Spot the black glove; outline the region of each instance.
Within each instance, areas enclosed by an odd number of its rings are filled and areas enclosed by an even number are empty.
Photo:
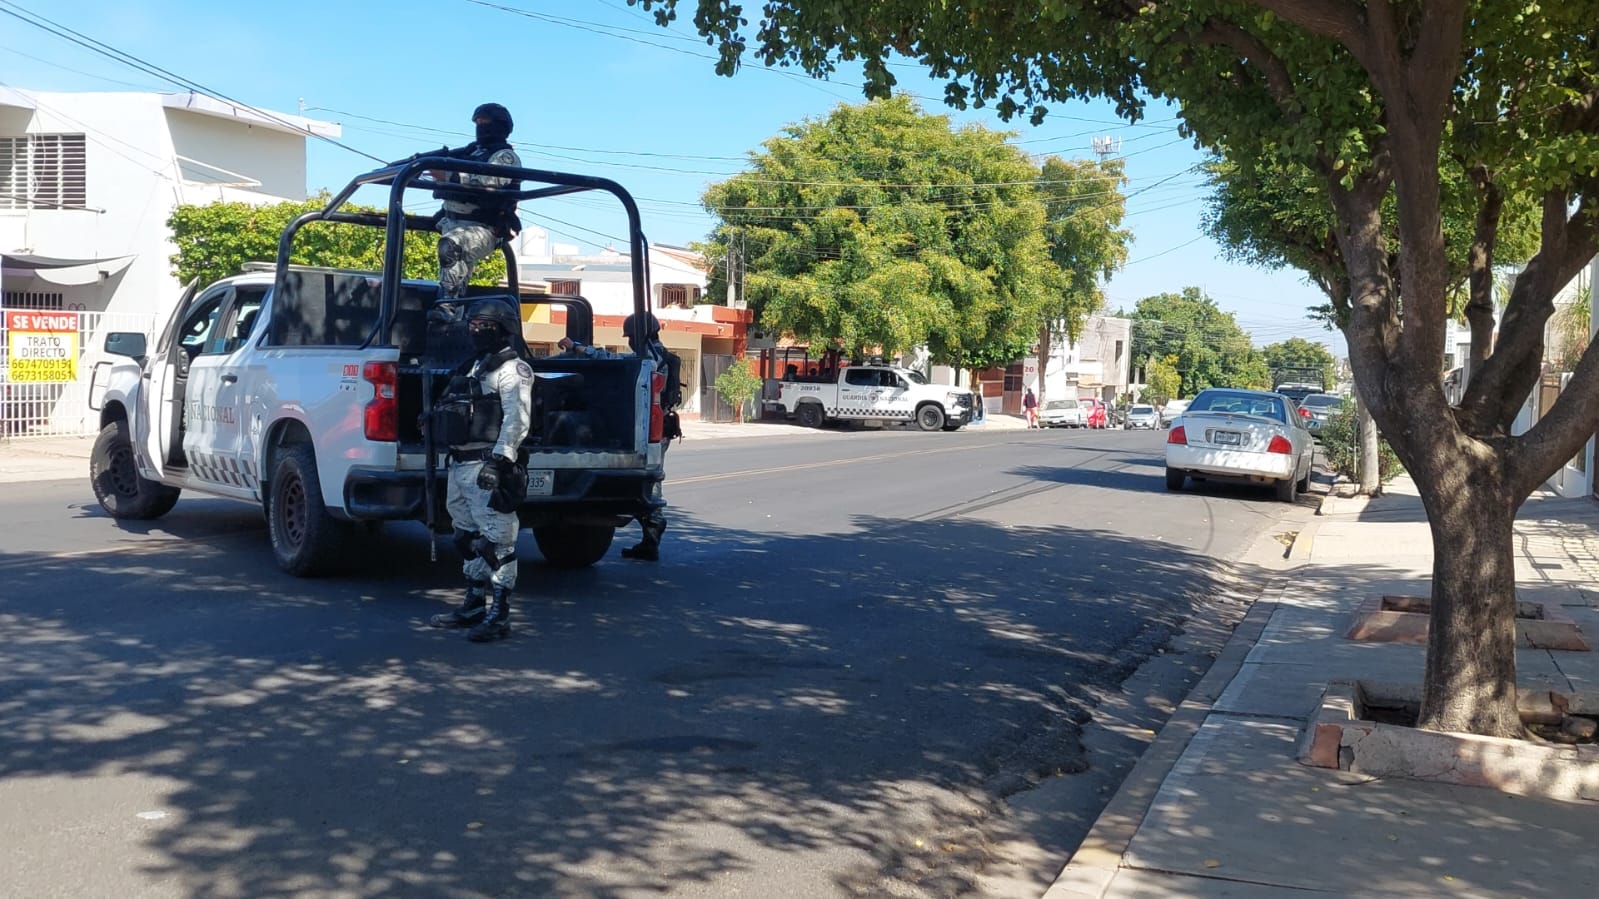
[[[490,455],[476,477],[476,485],[481,489],[492,492],[500,488],[502,481],[508,479],[514,468],[514,462],[502,456],[496,455]]]

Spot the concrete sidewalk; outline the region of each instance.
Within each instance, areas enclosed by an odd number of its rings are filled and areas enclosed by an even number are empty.
[[[1510,795],[1493,790],[1400,779],[1381,779],[1299,765],[1295,740],[1329,679],[1421,682],[1424,646],[1356,642],[1343,638],[1354,606],[1371,594],[1428,594],[1432,564],[1430,532],[1413,484],[1401,479],[1382,498],[1331,502],[1295,542],[1287,586],[1259,601],[1205,678],[1169,720],[1045,897],[1120,896],[1279,896],[1305,892],[1368,896],[1576,896],[1599,891],[1599,860],[1592,848],[1599,831],[1599,810],[1590,805]],[[1558,604],[1592,639],[1599,627],[1599,502],[1539,495],[1524,505],[1516,526],[1518,592],[1523,599]],[[1599,685],[1599,653],[1518,650],[1520,685],[1571,690]]]
[[[19,437],[0,439],[0,483],[88,478],[88,458],[94,445],[94,437]],[[685,436],[681,443],[690,446],[713,440],[786,437],[796,439],[839,432],[831,429],[808,429],[789,422],[772,422],[722,423],[691,420],[684,423]],[[980,423],[968,427],[974,431],[1026,429],[1025,420],[1018,415],[990,414]],[[902,430],[905,426],[895,424],[888,427]]]

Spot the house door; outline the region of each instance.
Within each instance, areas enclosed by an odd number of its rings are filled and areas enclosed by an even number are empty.
[[[727,422],[736,421],[738,417],[737,411],[729,404],[725,402],[715,388],[716,379],[736,361],[734,356],[705,354],[701,358],[700,403],[701,416],[703,420],[715,422]]]

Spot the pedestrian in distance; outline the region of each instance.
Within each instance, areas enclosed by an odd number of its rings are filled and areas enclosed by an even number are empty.
[[[529,432],[534,376],[521,335],[521,318],[509,299],[493,296],[470,304],[465,315],[475,356],[454,375],[428,421],[436,440],[449,448],[446,508],[453,522],[453,543],[462,557],[466,588],[462,603],[451,612],[432,616],[430,625],[442,628],[469,628],[468,637],[472,642],[487,642],[509,636],[511,598],[518,576],[516,547],[521,525],[516,511],[525,498],[528,485],[526,466],[520,460],[520,445]]]
[[[438,245],[440,298],[462,298],[474,268],[497,247],[501,240],[508,240],[520,231],[515,199],[498,200],[444,186],[434,192],[434,196],[443,201],[436,223],[440,238]],[[461,149],[440,151],[439,155],[465,160],[517,167],[522,163],[508,141],[514,123],[507,109],[498,103],[485,103],[476,108],[472,116],[476,129],[476,140]],[[477,174],[432,170],[430,176],[443,183],[502,188],[513,186],[513,179]]]
[[[1038,428],[1038,400],[1031,387],[1026,389],[1023,401],[1023,407],[1028,428]]]

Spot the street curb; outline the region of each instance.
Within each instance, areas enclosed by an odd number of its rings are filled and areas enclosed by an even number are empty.
[[[1083,841],[1046,892],[1043,899],[1077,899],[1104,896],[1121,867],[1122,859],[1168,775],[1210,714],[1214,703],[1234,678],[1280,603],[1279,598],[1287,584],[1287,576],[1278,576],[1262,591],[1203,677],[1163,725],[1153,742],[1148,746],[1091,827]]]
[[[1303,526],[1296,536],[1293,543],[1289,548],[1286,558],[1290,562],[1301,563],[1310,559],[1313,553],[1315,539],[1322,522],[1318,517],[1312,517]],[[1319,510],[1317,516],[1322,514]]]

